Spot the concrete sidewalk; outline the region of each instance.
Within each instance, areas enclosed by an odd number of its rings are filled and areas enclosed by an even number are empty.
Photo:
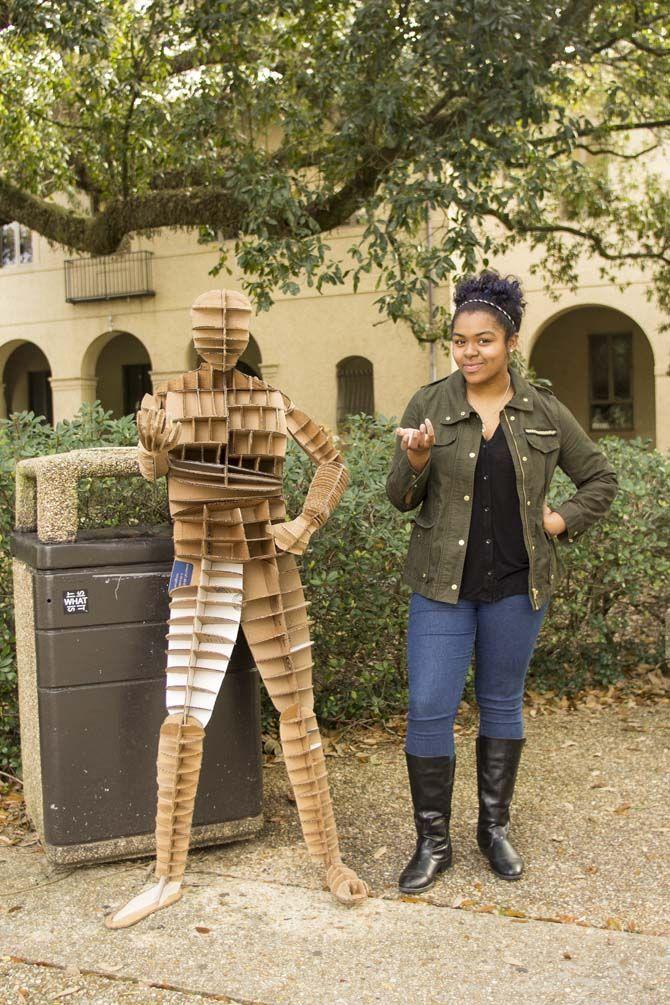
[[[1,1002],[154,1003],[177,1005],[215,1000],[284,1005],[356,1005],[405,1003],[498,1002],[606,1005],[670,1003],[670,866],[667,798],[670,728],[667,705],[553,715],[531,722],[515,800],[514,836],[528,864],[524,879],[511,885],[492,876],[474,842],[475,800],[473,736],[464,734],[458,741],[458,780],[454,800],[455,865],[425,897],[400,898],[394,883],[413,842],[402,746],[395,740],[360,745],[355,755],[328,758],[345,859],[370,882],[374,895],[363,907],[347,911],[324,892],[303,847],[282,764],[266,769],[266,830],[257,841],[193,853],[187,873],[188,889],[181,903],[124,932],[107,932],[102,916],[142,887],[149,865],[147,860],[52,873],[38,847],[0,847],[0,954]]]

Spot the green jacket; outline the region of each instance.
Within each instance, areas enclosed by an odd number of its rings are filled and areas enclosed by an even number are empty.
[[[501,424],[514,463],[524,539],[529,557],[529,598],[533,609],[539,609],[550,597],[563,571],[556,542],[571,543],[608,510],[617,492],[617,477],[611,465],[567,408],[547,389],[531,383],[510,367],[514,395],[501,413]],[[435,428],[436,440],[427,466],[417,475],[398,441],[387,483],[387,495],[395,507],[404,513],[422,504],[415,517],[404,573],[405,582],[415,591],[431,599],[453,603],[458,601],[470,524],[475,467],[481,439],[481,420],[466,398],[466,380],[459,369],[443,379],[420,388],[411,399],[401,420],[401,426],[418,428],[427,416]],[[564,518],[567,530],[554,538],[543,529],[543,505],[557,464],[577,486],[576,493],[555,510]]]

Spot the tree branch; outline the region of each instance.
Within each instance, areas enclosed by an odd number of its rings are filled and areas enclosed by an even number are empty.
[[[608,155],[625,160],[634,160],[652,152],[659,148],[660,144],[656,143],[633,154],[626,154],[612,148],[602,147],[593,147],[587,144],[575,144],[573,149],[582,149],[594,156],[601,155]]]
[[[499,220],[511,233],[522,234],[538,234],[563,233],[574,236],[591,244],[601,258],[611,261],[625,261],[656,260],[670,266],[670,255],[666,248],[656,252],[629,252],[613,253],[607,249],[601,234],[594,231],[561,224],[551,224],[525,225],[512,220],[508,215],[496,210],[490,209],[482,214]]]
[[[17,220],[50,240],[71,248],[97,255],[113,254],[127,233],[169,227],[194,227],[208,225],[221,230],[226,238],[235,237],[241,228],[245,217],[245,207],[235,201],[227,190],[205,186],[191,189],[162,191],[113,200],[95,216],[84,215],[23,191],[0,177],[0,220]]]

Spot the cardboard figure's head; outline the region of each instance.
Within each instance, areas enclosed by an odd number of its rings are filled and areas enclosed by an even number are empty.
[[[240,292],[225,290],[211,290],[199,296],[192,305],[191,314],[194,347],[200,357],[217,369],[226,370],[232,369],[248,345],[252,307],[246,296]]]

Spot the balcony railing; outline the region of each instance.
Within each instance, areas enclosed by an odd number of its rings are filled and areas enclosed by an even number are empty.
[[[123,298],[153,296],[151,266],[152,253],[147,251],[137,251],[104,256],[65,260],[65,300],[71,303],[116,299]]]

